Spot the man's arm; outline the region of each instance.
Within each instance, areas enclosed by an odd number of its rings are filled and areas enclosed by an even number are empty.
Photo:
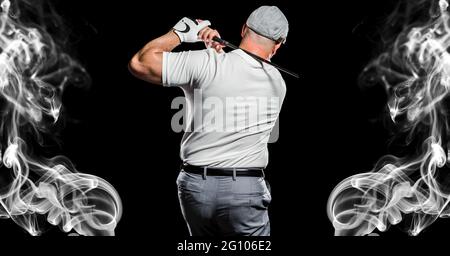
[[[154,84],[162,84],[162,80],[163,52],[170,52],[181,43],[184,42],[192,43],[200,41],[204,41],[208,47],[214,47],[216,51],[221,52],[224,46],[217,43],[212,40],[215,36],[220,37],[219,33],[215,30],[208,27],[211,23],[208,21],[198,20],[194,21],[188,18],[183,18],[175,25],[173,29],[166,34],[147,43],[139,52],[134,55],[129,64],[129,69],[132,74],[138,78]]]
[[[151,41],[144,46],[139,52],[134,55],[129,64],[129,69],[132,74],[138,78],[155,84],[162,84],[162,64],[163,52],[170,52],[177,46],[181,43],[180,39],[173,30],[172,30],[164,35]]]

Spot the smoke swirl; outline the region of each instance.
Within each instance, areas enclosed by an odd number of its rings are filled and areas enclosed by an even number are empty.
[[[399,224],[407,214],[412,220],[408,231],[412,235],[416,235],[439,218],[450,217],[450,190],[447,174],[448,170],[449,154],[446,150],[449,137],[448,118],[446,99],[450,89],[450,55],[448,51],[450,44],[450,35],[448,5],[447,0],[420,0],[418,1],[407,1],[406,6],[400,6],[393,17],[403,25],[400,33],[388,43],[384,51],[368,65],[364,71],[364,76],[371,76],[373,81],[377,81],[384,85],[388,96],[387,105],[391,119],[401,134],[407,134],[404,145],[410,146],[414,140],[423,144],[416,154],[397,157],[390,155],[381,158],[372,171],[355,175],[347,178],[337,185],[329,197],[327,208],[328,215],[335,229],[335,235],[368,235],[377,229],[384,232],[390,225]],[[425,14],[417,10],[426,10]]]
[[[54,128],[60,117],[62,105],[61,98],[64,88],[69,84],[84,84],[89,78],[83,67],[62,50],[43,25],[26,21],[21,14],[21,6],[39,5],[39,1],[35,2],[1,0],[0,6],[0,133],[0,218],[10,218],[32,235],[39,235],[42,231],[38,217],[45,216],[47,221],[54,225],[59,225],[65,233],[73,230],[82,235],[114,235],[114,230],[121,216],[122,208],[120,198],[115,189],[106,181],[96,176],[77,172],[70,160],[62,156],[47,158],[33,152],[32,144],[43,145],[44,135],[51,136]],[[39,19],[44,14],[39,11],[32,13]]]

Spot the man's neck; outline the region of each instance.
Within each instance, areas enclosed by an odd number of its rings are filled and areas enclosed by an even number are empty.
[[[239,46],[239,48],[240,48],[247,51],[252,53],[264,59],[269,60],[270,58],[270,53],[263,49],[258,45],[248,40],[243,40]]]

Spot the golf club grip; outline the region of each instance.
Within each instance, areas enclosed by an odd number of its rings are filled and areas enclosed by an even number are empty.
[[[281,71],[286,73],[297,78],[299,78],[299,75],[296,73],[281,67],[276,64],[275,64],[256,55],[250,52],[240,48],[232,44],[227,41],[216,36],[212,39],[215,41],[230,48],[235,49],[240,49],[255,59],[259,61],[263,62],[272,66],[276,68]]]

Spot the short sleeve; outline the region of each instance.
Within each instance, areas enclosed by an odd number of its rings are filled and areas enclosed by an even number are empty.
[[[199,81],[204,80],[210,73],[211,66],[210,61],[210,52],[207,50],[202,50],[200,51],[169,52],[163,52],[162,75],[162,82],[164,86],[193,86],[199,83]]]

